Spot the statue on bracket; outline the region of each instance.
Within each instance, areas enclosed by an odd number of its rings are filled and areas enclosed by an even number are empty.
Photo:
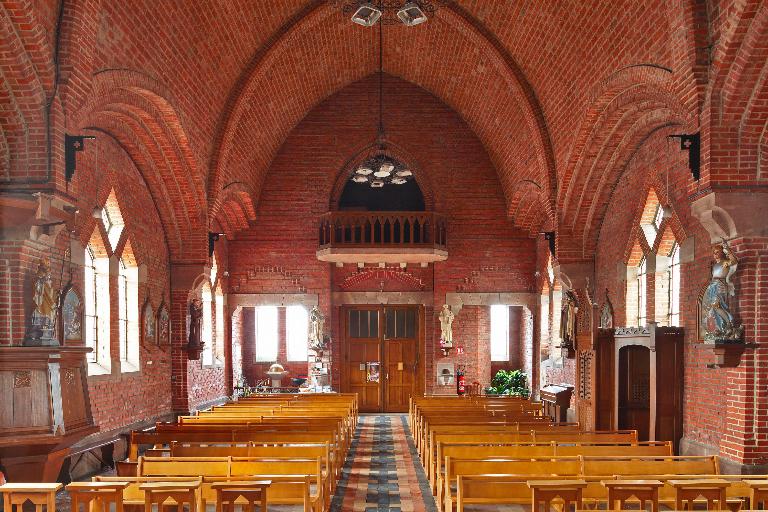
[[[453,344],[452,324],[455,316],[448,305],[444,304],[439,315],[441,330],[441,334],[440,343],[443,348],[451,348]]]
[[[316,305],[312,307],[309,317],[310,323],[308,345],[310,350],[314,351],[319,357],[326,348],[326,339],[324,335],[324,326],[325,318]]]
[[[606,288],[605,297],[605,301],[602,307],[600,314],[600,320],[599,327],[604,329],[608,329],[613,327],[613,307],[608,295],[608,291]]]
[[[577,327],[578,303],[576,296],[573,291],[567,290],[563,295],[563,300],[561,314],[560,333],[561,343],[560,347],[563,353],[563,358],[571,358],[575,357],[575,350]]]
[[[202,338],[202,328],[203,306],[202,301],[198,298],[193,298],[189,305],[189,332],[187,350],[189,360],[198,360],[203,349]]]
[[[731,280],[738,267],[738,261],[727,242],[723,240],[722,244],[713,246],[713,256],[714,260],[711,272],[711,280],[704,293],[701,304],[702,312],[701,316],[704,333],[704,342],[709,343],[731,343],[743,341],[744,327],[735,325],[731,299],[735,297],[735,287]]]
[[[35,346],[43,345],[50,346],[58,345],[55,335],[55,323],[58,310],[58,292],[54,290],[52,281],[50,265],[47,259],[41,258],[38,263],[33,285],[32,308],[25,344]]]

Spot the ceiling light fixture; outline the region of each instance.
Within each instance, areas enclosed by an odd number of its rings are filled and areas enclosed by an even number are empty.
[[[356,24],[367,27],[373,26],[378,22],[384,24],[395,24],[400,22],[409,27],[418,25],[427,21],[429,16],[433,15],[437,9],[433,2],[428,0],[380,0],[376,1],[362,0],[352,0],[343,2],[342,12],[347,15],[351,15],[351,20]]]
[[[427,21],[427,17],[416,2],[409,2],[401,9],[397,11],[397,17],[407,26],[414,26]]]
[[[382,14],[382,11],[372,4],[367,2],[360,5],[359,6],[354,13],[351,18],[353,22],[362,26],[370,27],[376,23],[380,18]]]
[[[376,144],[378,148],[353,171],[350,178],[352,182],[360,184],[369,183],[372,188],[381,188],[388,184],[400,185],[404,184],[413,177],[412,171],[399,161],[386,154],[386,138],[383,115],[383,25],[379,26],[379,120]]]

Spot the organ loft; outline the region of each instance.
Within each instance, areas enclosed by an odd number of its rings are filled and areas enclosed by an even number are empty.
[[[768,94],[768,2],[761,0],[628,1],[362,0],[0,1],[0,494],[5,512],[158,511],[173,505],[181,512],[296,510],[304,512],[532,510],[765,510],[768,505]]]

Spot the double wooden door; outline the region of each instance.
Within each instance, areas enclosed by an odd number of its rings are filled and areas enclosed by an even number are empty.
[[[403,412],[408,410],[409,397],[421,391],[423,380],[423,363],[419,354],[423,338],[423,307],[407,305],[342,306],[344,361],[341,379],[342,392],[358,393],[359,409],[363,412]]]

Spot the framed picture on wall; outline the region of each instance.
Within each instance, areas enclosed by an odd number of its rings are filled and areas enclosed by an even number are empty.
[[[147,299],[142,310],[142,342],[145,346],[158,343],[156,341],[156,319],[153,307],[149,299]]]
[[[62,346],[69,342],[73,342],[77,343],[83,341],[83,303],[80,295],[71,284],[66,287],[62,296],[61,307],[61,320]]]
[[[170,337],[170,321],[168,309],[164,301],[157,310],[157,323],[156,327],[157,333],[156,341],[157,345],[162,347],[166,346],[170,346],[171,342]]]

